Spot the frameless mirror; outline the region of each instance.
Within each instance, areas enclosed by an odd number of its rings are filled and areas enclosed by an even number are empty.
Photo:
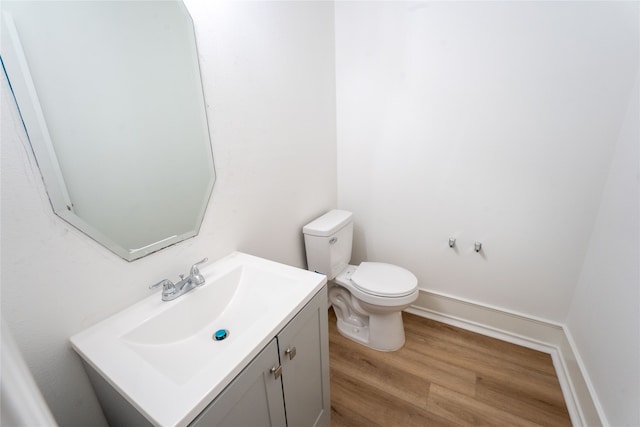
[[[125,259],[131,261],[197,234],[213,187],[215,176],[193,25],[190,15],[181,1],[6,1],[2,1],[2,62],[18,105],[54,210],[62,218]]]

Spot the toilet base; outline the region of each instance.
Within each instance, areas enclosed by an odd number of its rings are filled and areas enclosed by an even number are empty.
[[[375,350],[382,351],[396,351],[403,347],[405,340],[405,336],[401,311],[392,313],[377,315],[369,315],[369,325],[355,325],[339,318],[337,320],[337,327],[340,334],[345,337]]]
[[[368,345],[369,337],[369,326],[357,326],[348,323],[343,320],[338,318],[337,321],[337,328],[339,333],[346,338],[347,338],[364,345]]]
[[[350,293],[347,289],[340,285],[332,283],[329,289],[329,298],[337,318],[337,327],[340,334],[347,338],[378,351],[394,351],[400,349],[405,344],[405,336],[401,310],[407,307],[409,303],[395,306],[383,306],[373,305],[360,300]]]

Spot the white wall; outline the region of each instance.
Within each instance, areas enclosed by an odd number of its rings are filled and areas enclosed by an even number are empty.
[[[567,328],[579,353],[596,395],[602,406],[602,410],[611,426],[640,426],[640,408],[638,401],[640,394],[640,271],[638,263],[640,259],[640,110],[639,106],[640,96],[637,84],[633,92],[618,141],[595,224],[567,320]]]
[[[105,424],[79,360],[68,344],[68,337],[150,294],[147,285],[164,278],[174,279],[204,255],[214,260],[236,249],[300,267],[305,265],[301,229],[306,222],[336,205],[335,95],[333,3],[222,3],[191,0],[187,3],[194,16],[218,180],[199,236],[132,263],[125,262],[63,222],[53,214],[6,81],[2,80],[2,143],[1,256],[2,313],[58,422],[65,426],[96,426]]]
[[[415,272],[422,288],[554,322],[564,322],[580,272],[618,135],[638,66],[638,3],[623,2],[337,2],[336,7],[336,68],[338,149],[338,206],[355,212],[356,232],[353,262],[366,260],[394,262]],[[484,243],[481,255],[472,249],[475,239]],[[457,237],[457,250],[448,248],[448,237]]]
[[[147,285],[162,278],[174,278],[202,256],[216,259],[236,249],[299,266],[305,266],[300,226],[336,204],[355,213],[357,221],[354,263],[364,259],[394,262],[415,271],[423,288],[536,317],[567,324],[610,423],[636,423],[634,378],[638,373],[638,341],[625,342],[625,334],[638,334],[638,241],[637,162],[637,104],[628,103],[638,63],[638,3],[496,2],[338,2],[335,6],[336,65],[334,70],[334,6],[329,2],[212,2],[188,0],[196,25],[218,180],[199,236],[130,264],[123,261],[54,216],[5,80],[2,84],[1,310],[58,421],[63,425],[99,425],[104,422],[80,364],[67,342],[69,336],[148,295]],[[482,256],[471,251],[474,239],[485,243]],[[448,237],[458,237],[458,250],[447,247]],[[338,145],[336,162],[336,96],[337,102]]]

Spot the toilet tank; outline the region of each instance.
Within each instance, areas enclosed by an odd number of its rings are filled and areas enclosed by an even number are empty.
[[[351,258],[353,234],[353,226],[352,213],[344,210],[331,210],[303,227],[303,231],[305,244],[308,269],[326,275],[329,280],[333,279],[346,268]]]

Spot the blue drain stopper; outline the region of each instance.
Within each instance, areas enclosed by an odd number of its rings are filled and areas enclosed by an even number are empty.
[[[229,331],[225,329],[219,329],[214,333],[213,337],[216,341],[220,341],[223,340],[228,337],[229,333]]]

